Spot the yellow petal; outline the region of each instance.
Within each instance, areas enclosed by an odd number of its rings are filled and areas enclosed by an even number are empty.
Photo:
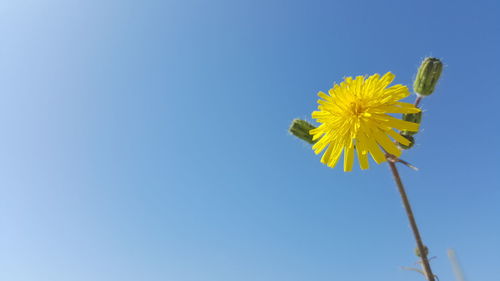
[[[388,138],[386,134],[380,131],[375,133],[375,137],[378,144],[379,143],[384,149],[384,150],[391,154],[396,156],[400,156],[401,154],[401,150],[398,149],[395,143],[394,143]]]
[[[330,144],[329,146],[323,155],[321,159],[321,163],[326,164],[329,162],[333,148],[334,148],[334,146]]]
[[[345,148],[344,159],[344,171],[347,172],[352,170],[353,163],[354,159],[354,147],[350,146],[352,147],[349,147]]]
[[[368,156],[367,149],[364,142],[359,139],[358,138],[356,145],[356,149],[360,166],[362,170],[363,169],[364,170],[369,168]]]
[[[386,158],[384,153],[383,153],[378,145],[373,138],[367,138],[367,142],[369,150],[370,153],[374,161],[378,164],[382,163],[382,162],[386,161]]]
[[[419,126],[419,124],[398,119],[388,115],[386,115],[381,118],[381,119],[385,121],[387,125],[393,128],[401,130],[405,130],[414,132],[418,132]]]
[[[386,132],[389,136],[390,136],[396,141],[404,145],[410,145],[411,142],[406,138],[402,136],[393,130],[391,128],[390,130]]]
[[[326,100],[331,100],[331,97],[324,93],[325,92],[320,91],[317,95],[321,98],[325,99]]]
[[[331,155],[330,160],[327,165],[332,168],[334,168],[338,162],[338,161],[340,158],[341,152],[342,154],[342,149],[343,147],[339,145],[338,145],[333,149],[332,153],[332,157]]]
[[[322,138],[312,146],[313,150],[314,150],[315,154],[319,154],[321,151],[325,149],[325,148],[328,144],[327,137],[324,137]]]
[[[393,73],[389,72],[388,72],[382,76],[379,81],[380,84],[383,85],[384,88],[388,86],[394,80],[395,76]]]
[[[420,110],[416,108],[412,109],[410,108],[406,108],[400,107],[393,105],[382,105],[384,106],[379,106],[374,108],[374,110],[385,113],[418,113]]]
[[[421,111],[421,109],[417,108],[414,104],[410,103],[402,102],[397,102],[394,104],[402,108],[406,108],[409,109],[418,111],[416,112],[410,112],[413,113],[417,113]]]

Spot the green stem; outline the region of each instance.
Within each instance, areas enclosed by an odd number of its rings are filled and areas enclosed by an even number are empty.
[[[412,211],[411,206],[406,193],[398,171],[395,162],[388,158],[388,162],[392,172],[395,181],[402,199],[405,210],[409,220],[410,224],[420,255],[425,274],[428,281],[435,281],[434,273],[433,275],[426,252],[425,247],[423,243]]]

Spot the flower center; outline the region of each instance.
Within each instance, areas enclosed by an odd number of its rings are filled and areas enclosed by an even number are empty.
[[[364,113],[365,109],[360,102],[351,102],[350,105],[351,113],[356,116],[358,117]]]

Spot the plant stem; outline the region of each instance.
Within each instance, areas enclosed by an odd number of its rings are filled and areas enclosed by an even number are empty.
[[[422,99],[422,98],[421,96],[417,96],[417,97],[414,103],[414,106],[418,108],[420,103]]]
[[[410,224],[420,255],[425,274],[428,281],[435,281],[435,278],[430,266],[426,251],[415,220],[411,207],[398,171],[396,165],[394,161],[388,158],[388,162],[392,172],[395,181],[402,199],[405,210],[409,220]]]

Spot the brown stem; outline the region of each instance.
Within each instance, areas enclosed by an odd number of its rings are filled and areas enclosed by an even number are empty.
[[[425,247],[422,241],[411,207],[398,171],[395,162],[388,158],[388,162],[392,172],[395,181],[402,199],[405,210],[409,220],[410,224],[420,255],[425,274],[428,281],[435,281],[435,278],[432,272],[426,252]]]
[[[419,96],[415,99],[414,106],[418,108],[420,103],[422,99],[422,98],[423,97]]]

